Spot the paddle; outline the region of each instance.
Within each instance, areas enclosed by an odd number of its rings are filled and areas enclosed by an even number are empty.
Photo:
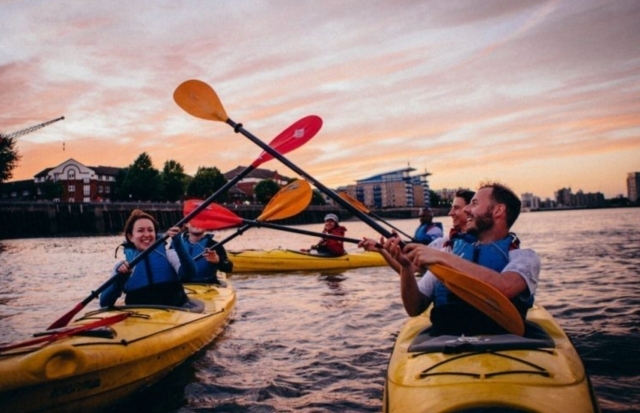
[[[242,230],[243,233],[246,227],[246,229],[253,227],[261,228],[262,227],[277,230],[311,236],[337,240],[357,244],[362,240],[360,239],[343,237],[336,235],[316,232],[265,222],[259,219],[253,220],[245,219],[238,217],[245,225],[237,231]],[[223,245],[240,234],[233,234],[213,246]],[[228,217],[223,217],[220,224],[225,225],[228,221]],[[211,216],[212,221],[216,219],[212,216]]]
[[[26,347],[38,344],[56,341],[62,338],[77,334],[81,332],[109,325],[111,325],[123,320],[131,315],[133,313],[126,312],[94,321],[89,323],[59,331],[51,332],[51,334],[33,339],[11,344],[4,345],[0,346],[0,352],[22,347]]]
[[[310,203],[312,196],[312,190],[310,184],[304,180],[295,180],[282,188],[272,197],[257,220],[278,220],[288,218],[302,212]],[[203,229],[212,230],[222,229],[243,224],[243,219],[229,210],[217,204],[211,204],[201,211],[199,215],[191,221],[193,225]],[[196,199],[192,199],[185,202],[183,210],[184,214],[187,215],[197,208],[202,201]]]
[[[395,235],[362,212],[294,164],[281,154],[271,148],[248,131],[240,124],[235,122],[228,117],[215,91],[207,84],[198,80],[188,80],[179,85],[174,94],[174,99],[179,106],[188,113],[201,119],[224,122],[230,125],[236,133],[240,133],[277,159],[292,170],[312,183],[322,192],[368,225],[380,234],[387,238],[391,238]],[[481,311],[486,311],[486,290],[474,291],[476,284],[467,283],[459,287],[468,292],[467,297],[469,303]],[[502,295],[497,290],[497,295]],[[493,314],[487,314],[490,318]],[[437,271],[441,269],[436,266]],[[516,320],[511,320],[516,324]],[[511,326],[502,326],[506,328]]]
[[[241,123],[236,123],[228,117],[215,91],[207,84],[198,80],[187,80],[178,86],[173,95],[175,102],[184,110],[191,115],[205,120],[220,121],[226,123],[232,127],[236,133],[240,133],[277,159],[292,170],[310,182],[337,203],[363,221],[372,228],[382,235],[388,238],[394,235],[362,212],[294,164],[277,151],[267,145],[243,127]]]
[[[461,272],[440,264],[433,264],[429,266],[429,270],[441,280],[449,290],[460,298],[473,306],[495,321],[506,330],[513,334],[521,336],[524,335],[525,326],[521,316],[511,301],[503,294],[491,285],[485,282]]]
[[[265,221],[279,220],[291,217],[303,211],[309,204],[312,198],[312,190],[310,185],[307,181],[301,180],[296,180],[284,187],[272,197],[259,217],[254,221],[244,219],[225,208],[217,205],[213,208],[207,207],[199,216],[198,227],[205,229],[215,229],[243,225],[238,231],[221,241],[214,244],[211,248],[223,245],[252,227],[265,225]],[[196,200],[190,200],[185,203],[185,213],[186,213],[200,201]],[[193,258],[198,260],[204,252]]]
[[[385,223],[385,224],[394,229],[399,233],[407,237],[411,242],[415,242],[415,239],[401,230],[377,215],[368,209],[365,205],[355,198],[354,198],[346,192],[340,192],[339,195],[341,197],[351,204],[356,208],[364,213],[369,215],[378,220]]]
[[[261,153],[252,164],[227,183],[179,221],[175,226],[181,226],[187,223],[216,199],[263,163],[273,159],[272,153],[287,153],[301,146],[315,136],[322,126],[322,120],[318,116],[312,115],[301,119],[290,126],[273,139],[269,145],[265,145],[270,150]],[[49,330],[66,326],[76,314],[82,310],[85,306],[120,278],[119,273],[109,279],[82,301],[48,327]],[[129,264],[131,268],[142,260],[157,247],[164,243],[168,235],[161,236],[148,248],[134,258]]]

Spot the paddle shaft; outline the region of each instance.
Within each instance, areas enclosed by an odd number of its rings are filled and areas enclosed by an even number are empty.
[[[80,326],[70,328],[65,330],[54,332],[48,335],[40,334],[38,338],[16,343],[0,346],[0,352],[22,347],[32,346],[38,344],[52,342],[60,339],[64,337],[73,335],[85,331],[105,326],[114,324],[125,319],[131,315],[131,313],[121,313],[116,315],[97,320]]]
[[[401,230],[374,213],[370,211],[369,210],[369,215],[370,215],[374,218],[379,220],[379,221],[383,222],[387,225],[395,230],[399,233],[407,237],[411,242],[415,242],[415,239],[411,236]]]
[[[278,230],[305,235],[315,236],[327,239],[331,239],[358,244],[361,240],[359,239],[344,237],[336,235],[314,232],[286,226],[251,220],[242,220],[246,224],[233,234],[213,245],[209,248],[215,248],[223,245],[240,235],[250,228],[255,227],[261,227]],[[204,252],[194,257],[194,260],[200,259],[203,256]]]
[[[370,217],[359,210],[341,197],[336,193],[308,174],[300,168],[291,162],[285,157],[245,129],[241,124],[239,124],[228,118],[225,122],[231,126],[236,133],[240,133],[246,137],[265,151],[295,172],[312,183],[320,190],[341,206],[356,216],[380,234],[387,238],[391,238],[395,235],[379,224]]]
[[[234,233],[225,238],[219,242],[215,243],[211,247],[207,248],[208,250],[217,248],[224,245],[233,239],[241,235],[254,225],[246,224],[240,228]],[[199,254],[194,257],[194,261],[201,259],[206,251],[206,250]]]
[[[268,223],[258,221],[254,221],[244,220],[248,224],[257,227],[261,227],[278,230],[294,233],[305,235],[315,236],[327,239],[332,239],[341,241],[346,242],[358,244],[361,240],[360,239],[350,238],[340,236],[331,234],[321,233],[306,230],[295,228],[285,226],[276,224]]]

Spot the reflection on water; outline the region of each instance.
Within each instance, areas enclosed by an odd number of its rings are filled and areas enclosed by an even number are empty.
[[[219,411],[380,411],[385,368],[396,334],[406,318],[399,297],[397,276],[386,268],[381,267],[330,273],[246,274],[231,276],[238,293],[238,304],[232,322],[217,340],[147,393],[123,405],[121,412],[138,411],[139,403],[144,403],[148,411],[168,412],[215,408]],[[640,302],[640,209],[523,213],[515,227],[524,247],[535,248],[542,257],[543,266],[537,300],[554,315],[572,338],[591,376],[604,412],[640,412],[639,372]],[[0,241],[0,261],[2,288],[0,292],[0,335],[2,341],[17,340],[44,328],[75,305],[106,280],[116,260],[113,255],[121,237],[91,237]],[[314,240],[304,236],[261,228],[248,231],[228,244],[229,249],[307,248]],[[373,232],[360,222],[346,222],[349,237],[374,236]],[[406,232],[412,232],[417,222],[396,220],[391,223]],[[322,224],[302,227],[320,232]],[[447,216],[435,219],[449,226]],[[234,231],[229,230],[216,236],[220,239]],[[95,300],[87,308],[97,307]]]

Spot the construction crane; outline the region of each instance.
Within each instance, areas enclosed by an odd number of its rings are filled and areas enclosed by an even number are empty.
[[[64,119],[64,116],[45,122],[17,131],[7,134],[0,134],[0,140],[5,139],[10,139],[19,137],[27,134],[44,127],[48,125]]]

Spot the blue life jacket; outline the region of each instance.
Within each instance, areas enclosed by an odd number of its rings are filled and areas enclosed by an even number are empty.
[[[428,234],[427,232],[431,229],[436,227],[443,231],[443,227],[442,223],[438,222],[433,222],[429,224],[421,224],[416,230],[414,236],[414,241],[427,245],[437,238],[441,237],[442,235],[437,236],[437,235]]]
[[[105,308],[113,305],[124,290],[126,294],[125,303],[128,304],[181,306],[188,302],[188,298],[185,293],[176,271],[167,257],[167,252],[163,245],[155,248],[133,268],[132,273],[127,277],[121,277],[110,285],[100,296],[100,305]],[[195,274],[195,266],[192,259],[187,255],[184,246],[179,237],[174,237],[172,241],[181,263],[181,270],[185,267],[185,272],[191,275]],[[130,263],[140,252],[135,249],[131,243],[125,242],[123,246],[126,259]],[[115,268],[112,277],[117,276],[118,263]]]
[[[162,246],[156,248],[140,262],[134,267],[133,271],[124,286],[125,293],[129,293],[133,291],[148,287],[152,285],[171,282],[179,282],[178,275],[168,259],[166,249]],[[129,262],[135,258],[140,252],[128,245],[124,247],[125,259]]]
[[[217,270],[215,265],[210,263],[204,258],[201,257],[195,261],[196,269],[196,275],[192,278],[186,276],[181,267],[180,274],[180,279],[184,282],[216,282],[217,278],[216,274]],[[206,249],[211,247],[214,243],[212,234],[207,234],[198,242],[194,244],[188,241],[188,233],[183,234],[184,244],[189,255],[194,258],[202,254]]]
[[[472,244],[477,241],[477,237],[468,233],[461,232],[455,228],[451,228],[449,235],[449,239],[443,244],[443,247],[451,247],[453,251],[454,247],[455,249],[455,244],[460,242],[465,243]]]
[[[453,253],[465,259],[498,272],[500,272],[505,268],[509,261],[509,250],[519,247],[519,241],[515,235],[510,233],[507,237],[489,244],[480,244],[476,242],[469,242],[467,237],[460,237],[453,241]],[[463,301],[452,293],[439,281],[437,280],[434,295],[434,305],[441,305]],[[526,301],[522,301],[518,296],[511,300],[523,317],[526,316],[526,311],[533,303],[533,297]]]

